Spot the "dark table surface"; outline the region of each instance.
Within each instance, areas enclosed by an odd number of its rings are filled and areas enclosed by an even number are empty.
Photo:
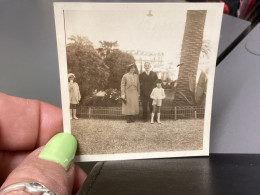
[[[260,191],[260,155],[222,154],[211,154],[210,157],[199,157],[167,159],[139,160],[120,161],[108,162],[100,162],[95,165],[80,191],[79,194],[96,195],[147,195],[145,194],[154,195],[170,195],[174,194],[181,195],[257,195]]]

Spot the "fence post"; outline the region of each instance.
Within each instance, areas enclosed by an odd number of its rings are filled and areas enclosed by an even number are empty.
[[[89,112],[88,115],[89,113],[89,118],[91,118],[91,107],[89,107]]]
[[[197,110],[195,110],[195,119],[197,119]]]
[[[174,110],[175,121],[176,119],[177,121],[177,110],[175,105]]]

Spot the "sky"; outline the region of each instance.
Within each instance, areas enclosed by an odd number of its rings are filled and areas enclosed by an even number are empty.
[[[186,11],[182,9],[171,7],[168,9],[158,9],[154,5],[151,10],[152,16],[146,16],[149,12],[149,7],[143,7],[136,9],[130,9],[124,8],[123,10],[117,9],[109,9],[105,8],[101,9],[75,10],[65,10],[64,14],[67,43],[69,42],[68,38],[72,35],[86,36],[93,44],[96,49],[100,46],[99,41],[118,41],[120,51],[121,50],[138,50],[156,52],[164,52],[164,57],[163,59],[165,64],[169,63],[178,65],[180,62],[180,56],[186,18]],[[215,29],[214,22],[216,15],[212,12],[208,11],[207,14],[204,31],[204,40],[210,40],[210,44],[218,44],[216,43],[212,43],[211,41],[215,35],[214,30]],[[206,56],[200,59],[198,74],[199,74],[201,70],[205,70],[208,66],[208,60]],[[178,73],[174,75],[177,77]]]
[[[87,36],[90,41],[94,44],[94,47],[99,47],[99,41],[118,41],[120,51],[121,50],[137,50],[157,52],[164,52],[164,62],[173,62],[177,65],[179,62],[180,53],[186,17],[186,11],[180,10],[171,10],[171,12],[167,12],[158,10],[152,10],[153,16],[147,16],[150,10],[145,10],[93,10],[87,11],[83,10],[79,11],[65,11],[65,17],[66,35],[67,39],[72,35],[76,35]]]

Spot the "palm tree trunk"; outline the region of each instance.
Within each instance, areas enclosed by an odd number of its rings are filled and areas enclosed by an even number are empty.
[[[180,63],[184,63],[180,67],[177,81],[178,85],[177,86],[177,90],[184,94],[189,101],[195,104],[195,97],[194,95],[196,83],[196,78],[198,67],[199,59],[201,51],[203,40],[204,28],[207,11],[205,10],[188,10],[187,12],[186,21],[183,39],[181,53]],[[186,99],[181,95],[177,95],[175,100],[177,105],[190,105]]]

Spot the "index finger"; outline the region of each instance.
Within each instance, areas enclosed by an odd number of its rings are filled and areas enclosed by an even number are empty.
[[[0,93],[0,150],[18,151],[25,150],[31,150],[35,148],[45,144],[52,136],[62,131],[62,114],[61,109],[52,105],[42,102],[36,100],[32,100],[15,97]]]

